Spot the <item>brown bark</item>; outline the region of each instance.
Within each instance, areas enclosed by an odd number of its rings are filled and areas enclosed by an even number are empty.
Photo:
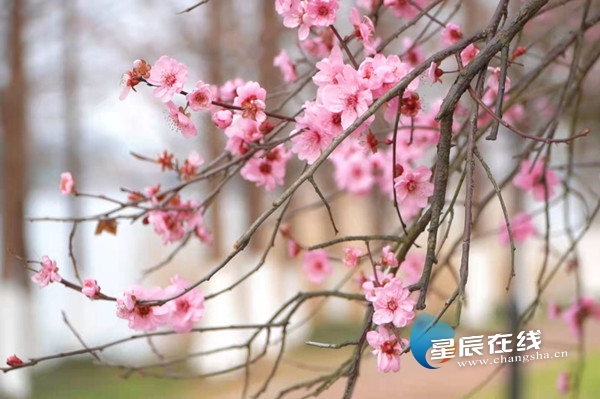
[[[14,0],[11,15],[8,19],[10,23],[8,42],[11,74],[9,83],[2,95],[2,118],[3,122],[2,137],[2,173],[3,177],[2,192],[2,230],[3,234],[2,259],[3,269],[2,278],[27,286],[27,274],[22,262],[17,257],[26,257],[23,220],[26,191],[26,138],[27,134],[26,105],[27,86],[23,60],[24,56],[23,45],[24,10],[25,6],[23,0]]]

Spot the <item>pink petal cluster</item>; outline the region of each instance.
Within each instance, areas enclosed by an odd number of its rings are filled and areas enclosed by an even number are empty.
[[[65,172],[61,174],[60,188],[61,194],[66,195],[74,194],[75,192],[75,187],[74,180],[71,173],[69,172]]]
[[[571,333],[577,338],[581,337],[583,323],[589,318],[593,318],[600,322],[600,303],[595,303],[593,299],[589,297],[582,297],[562,312],[561,317],[564,322],[568,325]]]
[[[279,68],[283,76],[284,81],[287,83],[293,83],[297,78],[296,66],[291,60],[287,52],[282,49],[281,51],[274,59],[273,65]]]
[[[538,232],[534,225],[530,213],[522,212],[510,219],[510,225],[513,238],[515,242],[525,242],[529,238],[533,236]],[[508,244],[510,240],[508,229],[508,226],[504,223],[502,223],[499,235],[499,238],[502,244]]]
[[[236,88],[236,96],[233,101],[233,105],[242,108],[242,117],[251,119],[258,122],[263,122],[266,118],[265,110],[266,90],[260,86],[257,82],[250,81]]]
[[[188,332],[192,330],[194,323],[202,319],[205,312],[204,297],[199,289],[192,289],[181,296],[171,301],[166,304],[169,310],[169,322],[176,332]],[[190,286],[190,283],[176,274],[171,280],[169,286],[165,288],[165,292],[166,296],[171,296],[178,295]]]
[[[381,41],[379,38],[375,38],[375,28],[373,22],[369,17],[365,16],[361,19],[360,12],[354,6],[351,10],[351,14],[350,21],[354,28],[356,37],[362,42],[365,49],[365,54],[369,55],[377,53],[377,47]]]
[[[166,102],[168,109],[170,120],[176,130],[180,131],[185,138],[190,138],[196,136],[198,133],[195,125],[191,119],[189,114],[185,113],[183,107],[178,107],[171,101]]]
[[[225,134],[228,138],[225,149],[233,154],[238,155],[244,155],[249,151],[251,143],[255,143],[260,141],[264,135],[260,128],[260,123],[252,119],[245,118],[238,114],[234,114],[230,123],[225,129]]]
[[[208,108],[212,105],[213,97],[213,91],[210,85],[205,83],[202,81],[198,81],[195,88],[185,96],[191,109],[195,111]]]
[[[441,36],[442,43],[443,43],[449,46],[454,44],[461,40],[463,36],[461,30],[460,26],[452,23],[448,23],[442,31]]]
[[[10,356],[6,359],[6,364],[11,367],[18,367],[22,365],[23,365],[24,362],[18,356],[14,355]]]
[[[140,285],[134,285],[119,298],[117,298],[117,317],[128,320],[130,328],[134,330],[153,331],[158,327],[167,324],[169,317],[169,310],[165,305],[161,306],[151,306],[139,302],[145,300],[156,300],[164,298],[164,292],[158,287],[149,291]]]
[[[164,210],[156,209],[149,212],[147,220],[154,228],[156,233],[162,237],[164,244],[177,242],[183,239],[188,232],[193,232],[203,243],[210,244],[212,241],[212,236],[209,231],[205,226],[204,217],[204,208],[199,208],[199,203],[196,201],[186,201],[184,202],[172,201],[167,205],[170,210]]]
[[[471,62],[479,53],[479,50],[474,44],[470,43],[464,50],[461,51],[460,55],[463,66],[465,66]]]
[[[240,172],[241,176],[247,180],[256,183],[256,187],[264,186],[267,191],[271,191],[279,185],[283,186],[287,161],[291,158],[291,154],[282,144],[265,152],[261,151],[248,160]]]
[[[100,288],[97,283],[98,282],[94,279],[85,279],[82,286],[81,290],[83,294],[90,298],[94,298],[100,292]]]
[[[304,253],[302,268],[306,274],[309,281],[316,284],[320,284],[324,281],[326,277],[332,273],[332,269],[326,251],[322,249],[316,249],[318,250],[308,251]]]
[[[344,65],[342,71],[335,76],[335,83],[331,83],[320,87],[317,96],[317,100],[329,111],[335,113],[341,113],[341,126],[345,129],[349,127],[356,119],[366,111],[373,101],[373,95],[371,91],[367,86],[365,80],[360,77],[357,70],[348,65]]]
[[[383,268],[390,267],[397,267],[398,265],[398,261],[393,251],[392,252],[389,245],[382,248],[382,254],[381,261],[380,263]]]
[[[153,95],[166,103],[172,100],[173,96],[177,93],[181,92],[188,77],[188,70],[187,66],[165,55],[160,57],[152,67],[150,71],[148,82],[157,86],[154,90]]]
[[[275,0],[276,12],[283,17],[283,25],[289,28],[298,28],[298,38],[302,41],[307,38],[312,27],[326,27],[334,24],[339,6],[339,0]]]
[[[416,169],[404,168],[403,173],[394,180],[394,185],[396,192],[402,215],[409,219],[416,215],[419,211],[427,206],[428,198],[433,195],[434,185],[429,181],[432,174],[431,170],[425,166],[421,166]]]
[[[398,329],[407,325],[415,318],[414,308],[416,303],[414,299],[409,297],[411,292],[403,285],[402,280],[398,277],[393,277],[388,283],[380,287],[375,288],[375,298],[372,302],[374,308],[373,323],[380,325],[391,323]]]
[[[377,370],[380,372],[398,372],[400,369],[400,356],[404,347],[408,345],[408,340],[404,339],[399,339],[394,333],[390,333],[387,328],[383,326],[379,326],[377,330],[369,331],[366,336],[367,342],[375,349],[371,352],[377,356]]]
[[[420,279],[423,272],[425,257],[422,253],[409,253],[405,258],[405,259],[400,265],[400,270],[405,277],[404,281],[406,285],[411,285],[417,283]]]
[[[350,267],[356,267],[358,263],[359,259],[363,252],[361,249],[353,247],[345,247],[343,250],[344,255],[342,261],[345,266]]]
[[[216,126],[221,129],[225,129],[231,125],[232,123],[233,117],[233,113],[229,110],[221,110],[217,111],[212,114],[212,119]]]
[[[143,302],[163,299],[179,295],[190,286],[190,283],[176,274],[171,280],[171,284],[164,289],[157,287],[147,290],[142,286],[136,285],[127,290],[117,301],[117,317],[129,320],[129,328],[136,330],[153,331],[158,327],[169,324],[176,332],[188,332],[193,328],[193,324],[202,319],[205,311],[204,298],[199,289],[195,288],[161,306],[151,306]]]
[[[523,160],[520,165],[520,171],[513,179],[513,183],[516,187],[520,188],[525,192],[532,192],[533,196],[536,201],[542,201],[551,199],[555,193],[555,187],[560,184],[560,181],[551,169],[546,167],[545,158],[541,158],[533,164],[531,160]],[[546,189],[547,191],[547,198],[546,195]],[[544,174],[545,167],[546,169]]]
[[[304,113],[296,118],[296,128],[291,132],[292,152],[297,153],[299,160],[306,160],[308,164],[312,164],[318,158],[322,151],[328,147],[335,136],[343,131],[341,124],[341,113],[334,113],[326,109],[323,105],[316,102],[307,102],[304,106]]]
[[[46,287],[49,283],[54,282],[59,282],[63,279],[58,273],[58,268],[55,261],[44,255],[42,256],[41,269],[31,277],[32,281],[39,284],[40,288]]]

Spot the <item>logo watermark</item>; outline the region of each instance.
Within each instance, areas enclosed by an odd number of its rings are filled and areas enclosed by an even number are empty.
[[[469,360],[458,362],[459,367],[520,362],[525,363],[534,360],[562,358],[569,356],[567,352],[544,353],[526,354],[522,352],[533,350],[539,351],[541,347],[541,330],[535,330],[521,331],[516,334],[502,333],[487,336],[481,335],[462,337],[457,340],[454,339],[455,331],[450,325],[443,321],[428,313],[421,312],[414,322],[410,337],[411,350],[417,362],[427,369],[438,369],[427,362],[427,353],[431,350],[431,360],[441,364],[456,357],[465,358],[477,356],[500,354],[500,356],[492,359]]]

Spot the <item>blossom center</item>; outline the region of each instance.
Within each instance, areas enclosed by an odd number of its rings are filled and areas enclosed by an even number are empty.
[[[272,169],[270,163],[266,162],[262,162],[259,167],[259,171],[263,174],[270,174]]]

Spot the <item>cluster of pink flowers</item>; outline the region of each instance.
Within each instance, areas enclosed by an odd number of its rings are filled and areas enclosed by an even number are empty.
[[[190,283],[176,274],[171,280],[171,284],[164,289],[157,287],[147,291],[143,286],[137,285],[124,292],[122,296],[117,299],[117,317],[129,320],[129,328],[136,330],[153,331],[159,326],[170,325],[176,332],[188,332],[192,330],[194,323],[202,319],[205,311],[204,298],[199,289],[195,288],[176,298],[160,306],[154,306],[143,302],[167,299],[180,294],[189,287]]]
[[[66,195],[74,194],[75,192],[75,185],[74,180],[71,173],[69,172],[65,172],[61,174],[60,188],[61,194]]]
[[[42,268],[38,272],[31,276],[32,281],[39,284],[40,288],[45,287],[52,282],[59,282],[63,279],[58,273],[58,268],[55,261],[44,255],[41,263]]]
[[[400,277],[384,271],[382,269],[399,267],[398,261],[388,245],[382,249],[382,255],[375,274],[366,279],[361,285],[366,299],[371,302],[374,309],[372,322],[379,327],[375,330],[367,333],[367,340],[374,349],[373,354],[377,355],[378,371],[386,372],[391,371],[397,372],[400,368],[400,356],[403,349],[409,342],[398,337],[398,329],[407,326],[415,317],[414,309],[416,301],[410,297],[410,292]]]
[[[275,5],[277,13],[282,16],[284,26],[291,28],[298,28],[298,36],[299,40],[305,40],[308,36],[312,27],[327,27],[334,24],[339,6],[339,0],[276,0]]]
[[[304,253],[303,262],[303,268],[309,280],[315,284],[319,284],[323,282],[327,276],[331,274],[333,270],[328,258],[327,252],[322,249],[316,249],[318,250],[308,251]]]
[[[582,297],[565,309],[561,309],[558,305],[553,302],[550,303],[548,307],[548,311],[550,318],[554,319],[560,317],[569,327],[570,331],[575,338],[580,338],[582,333],[583,323],[590,318],[600,321],[600,303],[595,303],[594,299],[590,297]]]
[[[525,192],[533,192],[533,198],[537,201],[543,201],[551,199],[555,193],[555,187],[560,184],[560,180],[546,164],[545,160],[543,157],[534,162],[527,160],[523,160],[520,165],[520,171],[513,179],[513,184]]]
[[[212,236],[209,230],[205,227],[204,216],[204,210],[197,201],[193,200],[184,201],[184,202],[171,200],[168,204],[168,210],[155,209],[148,212],[147,221],[154,226],[155,232],[162,237],[164,244],[173,243],[182,240],[188,232],[192,232],[203,242],[207,244],[212,243]]]

